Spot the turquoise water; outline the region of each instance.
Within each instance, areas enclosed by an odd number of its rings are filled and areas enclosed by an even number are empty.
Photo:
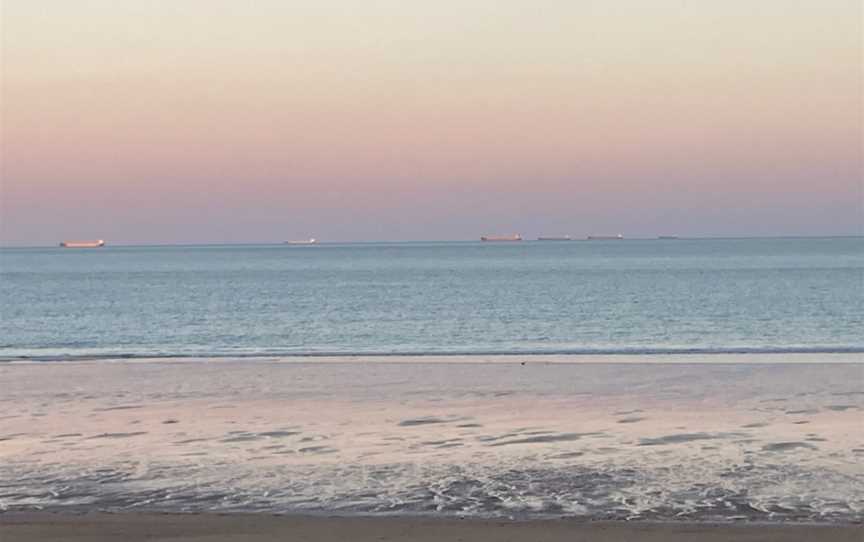
[[[275,245],[235,246],[108,247],[92,250],[49,248],[2,249],[0,259],[0,359],[30,358],[234,356],[343,354],[524,353],[863,352],[864,343],[864,238],[828,239],[751,239],[530,242],[499,244],[478,242],[341,244],[295,247]]]

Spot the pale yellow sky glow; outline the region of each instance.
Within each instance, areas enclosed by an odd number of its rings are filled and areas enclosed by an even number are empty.
[[[343,240],[474,238],[479,232],[572,233],[611,231],[646,236],[672,232],[695,235],[862,234],[862,5],[858,0],[790,1],[468,1],[88,1],[6,0],[2,2],[2,158],[0,243],[48,244],[65,237],[107,237],[124,242],[273,241],[307,235]]]

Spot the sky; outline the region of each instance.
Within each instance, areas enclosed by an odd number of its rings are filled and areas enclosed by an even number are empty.
[[[312,237],[335,241],[475,239],[484,234],[657,236],[846,235],[864,233],[862,3],[858,0],[594,0],[438,0],[431,2],[396,0],[163,0],[1,0],[2,52],[0,62],[0,245],[52,245],[64,239],[102,238],[113,244],[271,242]]]

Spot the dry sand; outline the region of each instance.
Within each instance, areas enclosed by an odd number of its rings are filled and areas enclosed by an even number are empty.
[[[410,518],[346,518],[197,514],[107,514],[63,515],[44,513],[0,513],[0,542],[72,541],[172,542],[189,541],[223,542],[234,541],[264,542],[269,541],[400,541],[423,542],[472,541],[591,542],[636,541],[656,542],[697,541],[722,541],[763,542],[776,541],[863,542],[864,525],[769,525],[626,522],[581,522],[569,520],[519,521]]]

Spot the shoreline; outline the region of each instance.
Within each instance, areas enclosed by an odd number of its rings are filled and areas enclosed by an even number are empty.
[[[69,514],[49,512],[0,512],[0,538],[22,542],[35,542],[59,540],[100,542],[121,539],[127,542],[201,540],[212,542],[250,541],[263,542],[283,540],[328,541],[352,540],[358,542],[396,540],[414,542],[461,540],[483,541],[530,540],[537,542],[556,542],[571,541],[614,542],[637,540],[648,542],[698,540],[707,542],[732,540],[760,542],[781,541],[792,542],[816,540],[827,542],[859,542],[864,536],[864,524],[733,523],[669,522],[637,521],[633,522],[566,519],[467,519],[402,516],[341,516],[192,513],[102,513]]]
[[[231,355],[199,356],[192,355],[138,356],[111,355],[99,356],[44,356],[0,358],[0,366],[111,363],[155,363],[166,364],[199,363],[232,363],[239,362],[285,364],[365,363],[386,364],[414,363],[459,364],[523,364],[527,362],[547,364],[673,364],[677,365],[722,364],[864,364],[862,353],[857,351],[813,352],[789,351],[742,351],[738,352],[643,352],[611,353],[452,353],[386,354],[315,354]]]

